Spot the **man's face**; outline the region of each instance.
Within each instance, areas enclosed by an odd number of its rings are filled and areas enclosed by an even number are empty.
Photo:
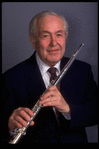
[[[32,42],[33,46],[36,50],[36,51],[40,58],[43,62],[50,66],[53,65],[54,65],[63,57],[65,50],[66,42],[66,38],[68,34],[65,35],[64,24],[63,20],[60,17],[56,16],[52,16],[48,15],[50,16],[43,17],[38,20],[36,26],[37,24],[36,29],[37,29],[36,36],[36,43]]]

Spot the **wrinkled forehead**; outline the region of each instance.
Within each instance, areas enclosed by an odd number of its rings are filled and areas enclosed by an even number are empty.
[[[50,28],[56,29],[54,28],[59,28],[59,30],[65,30],[65,25],[63,20],[58,16],[57,16],[47,15],[49,16],[45,16],[38,19],[36,23],[36,27],[37,31],[41,31],[43,29],[47,30],[45,29],[52,29]]]

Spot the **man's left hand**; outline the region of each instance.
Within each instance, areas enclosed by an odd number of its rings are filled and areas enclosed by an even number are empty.
[[[70,107],[69,106],[63,97],[60,92],[57,88],[56,86],[50,86],[52,87],[48,88],[47,92],[43,95],[42,95],[40,99],[42,100],[40,102],[38,102],[44,106],[44,107],[51,106],[58,110],[59,112],[64,113],[69,113],[70,111]]]

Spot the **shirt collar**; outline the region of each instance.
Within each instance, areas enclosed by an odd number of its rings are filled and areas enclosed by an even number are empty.
[[[46,65],[39,57],[37,53],[36,52],[36,57],[37,63],[39,67],[41,74],[44,75],[50,67],[51,66]],[[57,68],[57,71],[56,71],[59,75],[60,71],[60,61],[53,67]]]

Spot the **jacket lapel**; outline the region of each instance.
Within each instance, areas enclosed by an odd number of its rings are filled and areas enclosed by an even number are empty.
[[[28,81],[26,85],[27,90],[30,96],[34,102],[35,105],[35,103],[39,98],[45,90],[45,85],[42,78],[39,68],[36,61],[35,54],[35,52],[30,58],[28,61],[28,62],[25,73],[25,77],[29,78],[28,79]]]

